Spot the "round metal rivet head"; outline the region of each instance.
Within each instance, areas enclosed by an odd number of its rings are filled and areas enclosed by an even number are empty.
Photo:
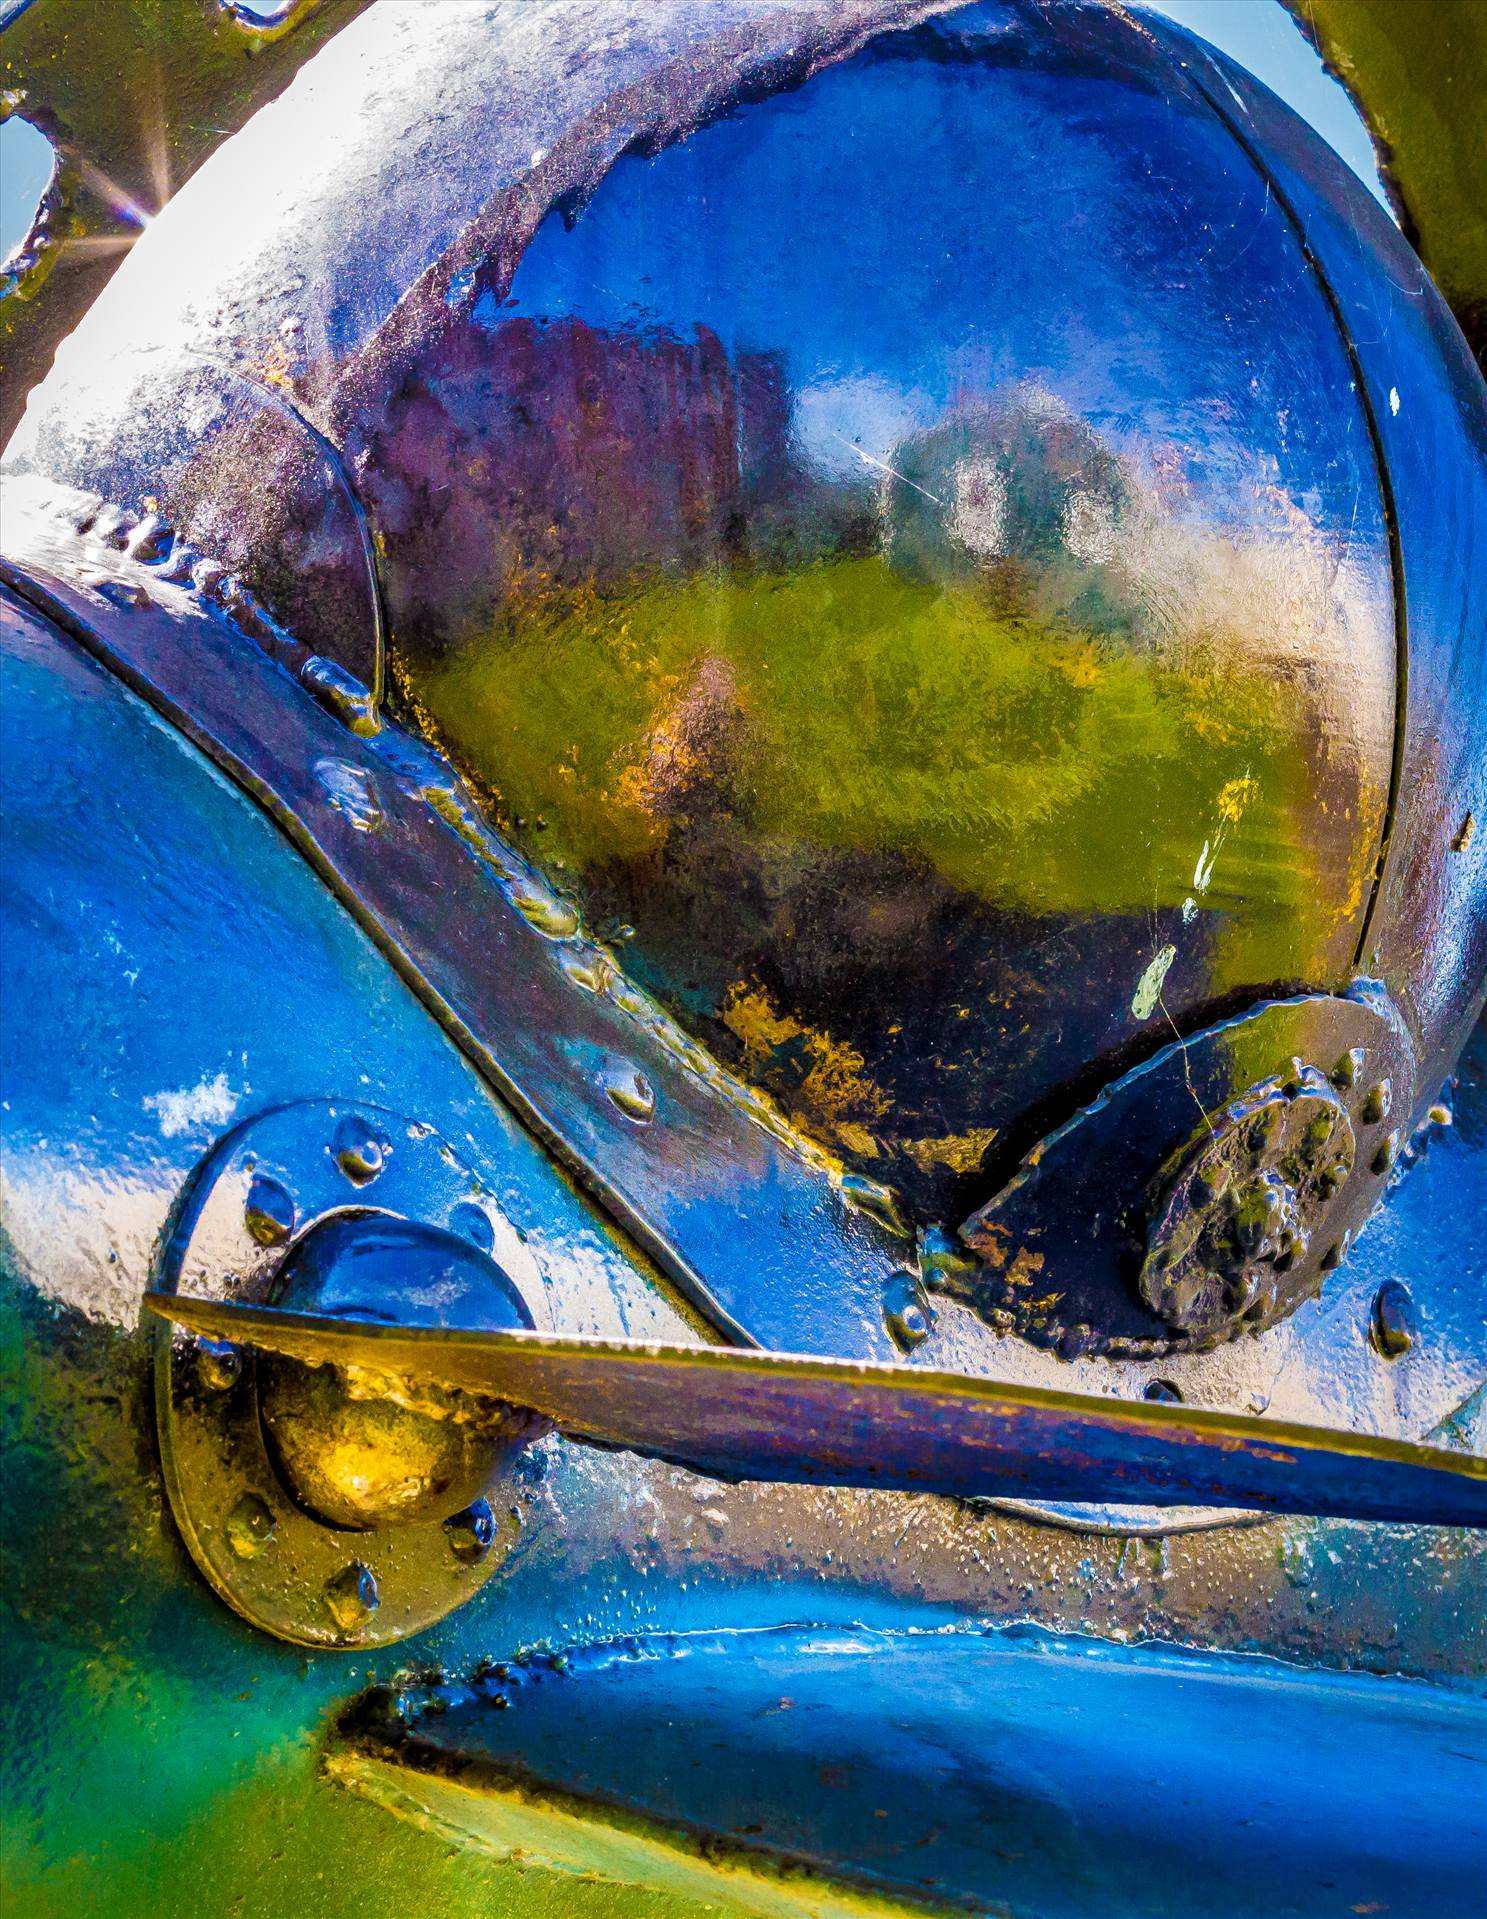
[[[1372,1162],[1372,1169],[1375,1175],[1382,1177],[1390,1171],[1397,1157],[1399,1144],[1397,1132],[1390,1132],[1380,1146]]]
[[[138,580],[106,578],[97,586],[96,591],[110,602],[121,607],[137,607],[147,603],[150,596],[147,588]]]
[[[286,1190],[276,1181],[260,1175],[253,1178],[250,1184],[244,1209],[244,1224],[251,1238],[259,1245],[269,1247],[285,1243],[293,1233],[296,1215],[294,1203]]]
[[[354,1185],[366,1185],[380,1174],[386,1162],[387,1146],[376,1130],[359,1116],[351,1115],[341,1121],[337,1128],[333,1144],[333,1151],[339,1168]]]
[[[1351,1049],[1339,1058],[1330,1076],[1334,1086],[1341,1090],[1350,1089],[1356,1084],[1365,1062],[1365,1050],[1360,1047]]]
[[[158,515],[150,514],[139,522],[128,538],[125,549],[131,558],[142,563],[152,563],[161,559],[174,539],[173,528]]]
[[[201,1338],[198,1343],[197,1371],[203,1386],[214,1392],[226,1391],[236,1383],[241,1374],[242,1358],[240,1351],[233,1345]]]
[[[1182,1403],[1182,1395],[1178,1387],[1171,1381],[1158,1378],[1148,1381],[1143,1390],[1143,1398],[1149,1402],[1175,1404]]]
[[[1389,1115],[1392,1093],[1390,1081],[1386,1078],[1377,1083],[1368,1093],[1361,1109],[1361,1118],[1365,1124],[1379,1124]]]
[[[247,1560],[257,1557],[272,1540],[276,1527],[276,1521],[266,1502],[256,1494],[249,1492],[242,1496],[227,1517],[224,1528],[230,1548],[238,1559]]]
[[[546,937],[558,940],[571,938],[578,931],[579,919],[577,911],[569,902],[530,883],[512,894],[512,903],[534,929]]]
[[[495,1235],[493,1223],[484,1208],[471,1200],[456,1205],[450,1213],[449,1226],[451,1230],[483,1252],[490,1253],[494,1247]]]
[[[463,1564],[474,1564],[485,1558],[492,1546],[495,1534],[494,1515],[488,1502],[482,1499],[445,1521],[445,1531],[453,1556]]]
[[[367,769],[350,762],[333,758],[323,758],[316,761],[313,769],[315,777],[331,808],[344,817],[357,831],[369,833],[379,831],[386,823],[386,817]]]
[[[1388,1360],[1398,1359],[1412,1348],[1418,1335],[1418,1325],[1412,1297],[1407,1287],[1400,1282],[1391,1280],[1384,1283],[1377,1292],[1372,1307],[1369,1334],[1371,1342],[1381,1357]]]
[[[381,1601],[375,1577],[369,1568],[359,1561],[354,1561],[328,1582],[325,1589],[326,1605],[335,1624],[345,1633],[353,1633],[361,1629],[376,1611]]]
[[[638,1069],[627,1064],[609,1069],[603,1079],[604,1088],[611,1102],[629,1119],[638,1124],[646,1124],[654,1117],[656,1102],[655,1090],[647,1076]]]
[[[917,1302],[910,1302],[899,1308],[885,1313],[885,1325],[890,1335],[901,1350],[911,1351],[929,1337],[931,1327],[927,1314]]]
[[[613,963],[601,949],[585,945],[575,945],[563,948],[560,957],[560,962],[566,975],[584,991],[596,994],[604,992],[614,975]]]

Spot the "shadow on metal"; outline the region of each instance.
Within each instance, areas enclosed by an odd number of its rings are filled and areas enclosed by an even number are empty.
[[[502,1858],[520,1851],[551,1869],[704,1898],[713,1910],[782,1916],[880,1913],[876,1890],[939,1910],[1014,1913],[1021,1919],[1250,1919],[1392,1912],[1452,1919],[1478,1913],[1487,1839],[1487,1805],[1479,1791],[1487,1747],[1479,1701],[1380,1678],[1298,1671],[1271,1661],[1196,1655],[1162,1647],[1118,1648],[1021,1632],[894,1633],[789,1629],[643,1640],[494,1668],[476,1682],[371,1694],[328,1765],[331,1776],[396,1812]]]

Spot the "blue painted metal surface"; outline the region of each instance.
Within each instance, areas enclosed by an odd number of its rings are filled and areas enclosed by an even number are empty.
[[[477,1680],[371,1698],[345,1766],[349,1779],[371,1793],[395,1784],[469,1840],[500,1852],[516,1794],[582,1793],[601,1821],[643,1814],[681,1850],[696,1835],[717,1835],[723,1858],[784,1852],[792,1860],[954,1909],[1016,1914],[1017,1919],[1321,1919],[1352,1912],[1476,1919],[1487,1869],[1487,1722],[1479,1702],[1387,1680],[1301,1672],[1278,1664],[1010,1633],[828,1633],[797,1630],[620,1642],[552,1663],[538,1658]],[[719,1875],[715,1896],[722,1910],[777,1911],[765,1901]],[[557,1864],[584,1870],[553,1833]]]
[[[1092,7],[985,6],[850,58],[861,35],[946,8],[659,3],[570,58],[547,6],[449,10],[441,38],[380,7],[147,236],[38,402],[16,456],[179,522],[56,582],[138,673],[200,643],[174,708],[260,801],[280,776],[319,809],[308,836],[362,851],[394,819],[429,857],[404,873],[432,965],[454,901],[510,900],[522,868],[472,810],[389,726],[369,745],[370,701],[304,656],[317,647],[378,691],[389,610],[408,719],[502,619],[523,725],[504,736],[500,823],[560,880],[522,937],[566,925],[563,889],[636,929],[614,952],[821,1131],[864,1115],[807,1109],[822,1033],[880,1068],[900,1110],[830,1142],[863,1167],[888,1154],[923,1223],[961,1218],[1032,1141],[1129,1064],[1282,986],[1334,990],[1376,968],[1411,1019],[1419,1061],[1408,1120],[1429,1102],[1483,990],[1483,790],[1481,386],[1425,283],[1272,102],[1181,38]],[[309,1657],[250,1633],[199,1583],[163,1512],[140,1305],[183,1186],[228,1127],[285,1103],[351,1096],[426,1116],[497,1190],[540,1270],[533,1317],[552,1331],[700,1339],[695,1313],[490,1090],[535,1111],[528,1064],[429,1018],[427,979],[364,903],[359,928],[254,803],[31,611],[7,603],[4,1287],[11,1633],[12,1879],[38,1915],[77,1911],[105,1876],[120,1910],[374,1913],[609,1910],[604,1888],[547,1890],[356,1801],[321,1772],[329,1720],[364,1682],[408,1679],[399,1653]],[[410,1648],[473,1682],[483,1659],[640,1633],[814,1620],[898,1625],[1013,1618],[1481,1684],[1487,1667],[1487,1560],[1456,1533],[1287,1521],[1143,1541],[1050,1530],[954,1500],[723,1483],[550,1439],[530,1455],[530,1521],[500,1580]],[[1114,1663],[1110,1755],[1130,1762],[1089,1816],[1131,1829],[1133,1776],[1191,1829],[1147,1824],[1173,1909],[1213,1910],[1223,1808],[1251,1791],[1284,1864],[1253,1897],[1306,1899],[1332,1834],[1429,1834],[1413,1869],[1383,1842],[1358,1899],[1449,1912],[1465,1880],[1470,1768],[1436,1731],[1480,1725],[1479,1700],[1177,1666],[1165,1656]],[[1487,1156],[1480,1028],[1450,1129],[1389,1176],[1389,1199],[1324,1295],[1262,1338],[1140,1369],[1031,1351],[943,1299],[913,1362],[1136,1395],[1148,1383],[1227,1410],[1439,1438],[1480,1453]],[[711,870],[687,754],[728,778],[728,707],[742,685],[765,717],[846,716],[819,759],[857,834],[875,793],[850,781],[854,745],[935,823],[1010,851],[966,923],[838,846],[793,904],[803,940],[748,947],[767,1005],[677,966],[679,919],[722,948],[776,849],[745,831]],[[635,793],[673,826],[687,886],[572,857],[587,816],[543,815],[548,686],[597,712],[589,644],[488,563],[506,526],[581,599],[637,556],[645,591],[673,611],[677,554],[702,645],[725,661],[643,713]],[[883,1221],[834,1219],[831,1259],[751,1269],[772,1187],[739,1208],[700,1119],[654,1162],[692,1181],[738,1331],[773,1320],[799,1348],[884,1351],[923,1299],[855,1287]],[[902,612],[969,604],[989,576],[1022,618],[1077,614],[1097,644],[1059,652],[1027,726],[1001,685],[905,715],[888,695],[947,691],[894,652]],[[669,1242],[592,1141],[649,1138],[637,1083],[571,1042],[570,994],[532,1047],[571,1048],[580,1089],[546,1135],[664,1260]],[[1163,752],[1142,647],[1172,641],[1281,689],[1280,732],[1251,728],[1254,683],[1187,706],[1174,788],[1140,785]],[[1037,784],[1130,727],[1132,774],[1095,799],[1093,856],[997,786],[1035,744]],[[903,1862],[832,1816],[824,1781],[764,1806],[773,1844],[902,1886]],[[1013,1667],[1026,1715],[997,1732],[971,1679],[944,1682],[946,1718],[973,1757],[1002,1735],[1024,1746],[1085,1695],[1060,1661]],[[507,1716],[570,1794],[608,1795],[604,1753],[640,1747],[620,1705],[580,1756],[532,1689]],[[237,564],[293,628],[258,651],[182,584],[188,545]],[[1028,1900],[1119,1899],[1033,1792]],[[740,1709],[762,1667],[647,1666],[646,1715]],[[889,1716],[822,1645],[789,1649],[849,1750]],[[935,971],[946,929],[990,953],[1014,1017],[955,1011],[963,975]],[[809,671],[770,706],[746,643],[754,615],[802,635]],[[810,599],[831,565],[891,560],[892,602]],[[929,1666],[885,1658],[884,1687],[928,1738]],[[1385,1826],[1377,1780],[1344,1762],[1374,1740],[1393,1742],[1401,1825]],[[930,1008],[901,1069],[887,1027],[909,1002]],[[1245,745],[1262,747],[1281,802],[1252,805]],[[654,462],[626,452],[626,388],[653,430]],[[997,1868],[970,1842],[952,1857],[989,1898]],[[790,1714],[791,1783],[820,1762]],[[967,1806],[993,1825],[1008,1809],[963,1776]],[[802,799],[756,757],[755,796]],[[467,1714],[450,1746],[505,1750]],[[989,1103],[939,1095],[973,1065]],[[1050,1755],[1088,1790],[1089,1747]],[[589,947],[587,993],[622,970]],[[1264,1696],[1275,1740],[1243,1745]],[[1334,1762],[1330,1796],[1296,1757]],[[466,924],[472,966],[497,949]]]
[[[226,1124],[353,1079],[358,1095],[390,1103],[417,1086],[528,1234],[554,1326],[676,1338],[686,1326],[509,1120],[271,824],[136,699],[29,615],[7,623],[4,696],[4,1002],[42,1015],[6,1021],[5,1432],[10,1883],[31,1912],[59,1915],[94,1900],[103,1874],[118,1907],[192,1919],[243,1894],[245,1913],[396,1914],[421,1897],[456,1915],[551,1913],[543,1883],[364,1806],[322,1776],[318,1728],[369,1676],[392,1682],[413,1658],[472,1675],[483,1660],[640,1633],[808,1621],[927,1625],[989,1616],[1282,1652],[1294,1658],[1482,1680],[1487,1674],[1487,1557],[1450,1535],[1389,1528],[1365,1536],[1345,1525],[1272,1524],[1150,1543],[1052,1531],[951,1502],[718,1485],[632,1459],[549,1445],[539,1452],[538,1504],[519,1552],[476,1602],[403,1650],[310,1657],[251,1632],[196,1577],[163,1510],[155,1466],[149,1359],[136,1325],[154,1246],[186,1177]],[[1482,1298],[1487,1239],[1478,1228],[1487,1154],[1487,1038],[1468,1062],[1455,1128],[1439,1134],[1355,1251],[1360,1282],[1405,1277],[1426,1305],[1418,1351],[1339,1390],[1355,1419],[1384,1397],[1406,1418],[1442,1389],[1436,1363],[1454,1335],[1429,1306],[1432,1267],[1457,1273]],[[565,1884],[557,1911],[604,1912],[603,1892]],[[1472,1383],[1446,1356],[1445,1388],[1463,1399]],[[651,1909],[692,1919],[698,1902],[680,1898]]]
[[[931,1325],[896,1252],[840,1211],[870,1181],[870,1211],[951,1230],[1014,1174],[1019,1157],[1125,1068],[1282,989],[1341,990],[1353,978],[1406,769],[1404,739],[1440,728],[1405,711],[1410,593],[1436,596],[1427,681],[1473,647],[1470,619],[1449,619],[1481,509],[1480,390],[1442,308],[1417,344],[1436,383],[1434,458],[1462,476],[1454,537],[1432,542],[1361,369],[1359,329],[1276,169],[1303,161],[1345,208],[1355,187],[1300,125],[1237,130],[1169,41],[1100,7],[1005,5],[807,10],[771,53],[727,7],[660,14],[612,72],[610,45],[564,71],[575,130],[513,147],[525,104],[482,131],[494,173],[445,148],[428,195],[371,225],[339,219],[348,173],[269,178],[236,243],[219,240],[205,186],[153,249],[169,301],[122,310],[107,408],[79,404],[99,383],[81,338],[30,412],[9,460],[163,504],[197,540],[216,530],[287,620],[379,682],[387,617],[403,713],[450,744],[527,860],[481,842],[515,876],[541,866],[609,948],[587,966],[653,988],[684,1066],[717,1054],[851,1171],[827,1193],[681,1078],[660,1099],[749,1170],[749,1259],[731,1259],[727,1174],[660,1150],[601,1097],[614,1020],[530,964],[523,1001],[445,978],[476,907],[441,923],[361,879],[358,904],[459,1019],[499,1084],[728,1333],[800,1349],[885,1351]],[[1464,837],[1484,720],[1475,699],[1458,702],[1438,827],[1407,940],[1467,957],[1432,1000],[1402,995],[1423,1070],[1392,1077],[1404,1134],[1428,1103],[1478,1000],[1483,844]],[[1158,1350],[1156,1322],[1129,1331],[1132,1249],[1124,1245],[1106,1297],[1013,1318],[1071,1348]],[[223,746],[264,719],[234,684],[190,692],[190,673],[157,690]],[[518,43],[448,28],[461,85],[436,138],[486,107],[472,76]],[[305,562],[360,566],[364,514],[377,564],[330,632]],[[1351,1228],[1329,1217],[1275,1308],[1290,1311]],[[756,1198],[778,1178],[780,1241],[809,1242],[799,1296]],[[378,25],[341,40],[348,114]],[[308,312],[284,311],[283,251],[298,244]],[[1385,281],[1398,240],[1374,234],[1352,267]],[[684,73],[668,24],[708,53]],[[237,279],[218,310],[207,293],[231,257]]]

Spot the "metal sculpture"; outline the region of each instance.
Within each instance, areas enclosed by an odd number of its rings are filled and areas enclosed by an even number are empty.
[[[12,1005],[55,991],[45,1029],[8,1020],[15,1312],[78,1318],[79,1360],[36,1328],[64,1427],[75,1373],[129,1381],[103,1391],[153,1434],[178,1536],[217,1597],[272,1642],[368,1656],[433,1630],[471,1671],[478,1656],[551,1634],[555,1566],[626,1532],[616,1514],[667,1472],[679,1499],[726,1499],[734,1482],[862,1489],[864,1524],[921,1490],[1054,1553],[1190,1537],[1196,1582],[1215,1591],[1237,1551],[1249,1586],[1230,1623],[1185,1629],[1209,1646],[1349,1658],[1370,1604],[1362,1553],[1392,1568],[1407,1670],[1449,1670],[1483,1563],[1468,1533],[1336,1533],[1352,1581],[1323,1628],[1291,1615],[1290,1542],[1328,1517],[1480,1529],[1487,1465],[1451,1422],[1469,1422],[1486,1367],[1483,1162],[1471,1139],[1431,1149],[1443,1093],[1487,995],[1487,394],[1458,329],[1405,241],[1330,153],[1260,86],[1192,37],[1103,4],[372,6],[210,161],[140,242],[31,397],[6,457],[3,578],[16,834]],[[504,1710],[524,1680],[365,1704],[344,1725],[329,1774],[438,1821],[453,1813],[427,1714],[452,1708],[445,1745],[479,1771],[485,1709]],[[764,1840],[895,1897],[991,1897],[963,1861],[926,1889],[911,1874],[856,1866],[840,1842]],[[779,1558],[830,1565],[803,1504],[726,1581],[760,1625]],[[1370,1220],[1417,1203],[1462,1236],[1404,1286]],[[925,1593],[1004,1619],[1026,1608],[924,1566]],[[829,1909],[838,1892],[746,1884],[746,1910]],[[1241,1524],[1259,1512],[1313,1516],[1276,1546]],[[1452,1569],[1437,1591],[1409,1575],[1420,1538]],[[630,1600],[599,1604],[589,1640],[630,1631]],[[652,1839],[611,1842],[654,1880]]]

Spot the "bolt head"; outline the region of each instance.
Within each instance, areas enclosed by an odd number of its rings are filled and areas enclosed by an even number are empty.
[[[389,1149],[377,1130],[359,1116],[349,1115],[338,1124],[333,1145],[334,1156],[343,1174],[354,1184],[360,1186],[369,1183],[383,1171]]]
[[[1418,1323],[1412,1297],[1407,1287],[1398,1281],[1390,1280],[1380,1287],[1373,1302],[1369,1333],[1371,1343],[1380,1357],[1393,1362],[1411,1350],[1418,1336]]]
[[[900,1307],[890,1309],[885,1314],[885,1326],[897,1346],[903,1351],[910,1352],[930,1336],[931,1324],[925,1309],[916,1301],[911,1300]]]
[[[242,1374],[242,1355],[238,1348],[230,1344],[202,1338],[198,1340],[197,1373],[203,1386],[213,1392],[222,1392],[231,1388]]]
[[[245,1202],[244,1223],[249,1236],[260,1246],[271,1247],[285,1243],[293,1232],[296,1215],[294,1202],[281,1184],[260,1174],[252,1179]]]
[[[266,1502],[257,1493],[245,1492],[227,1516],[224,1527],[229,1547],[237,1558],[244,1560],[255,1558],[271,1543],[277,1522]]]
[[[1379,1124],[1389,1115],[1392,1098],[1391,1082],[1385,1078],[1372,1087],[1366,1096],[1361,1111],[1361,1118],[1365,1124]]]
[[[487,1500],[481,1499],[444,1521],[444,1530],[453,1556],[462,1564],[473,1565],[484,1559],[490,1551],[495,1537],[495,1519]]]
[[[360,1561],[354,1561],[327,1583],[325,1590],[326,1605],[335,1624],[343,1633],[352,1634],[362,1629],[381,1604],[376,1578],[371,1570]]]
[[[643,1125],[651,1122],[656,1108],[656,1094],[653,1084],[641,1070],[623,1062],[616,1062],[603,1075],[604,1089],[613,1105],[633,1123]]]

